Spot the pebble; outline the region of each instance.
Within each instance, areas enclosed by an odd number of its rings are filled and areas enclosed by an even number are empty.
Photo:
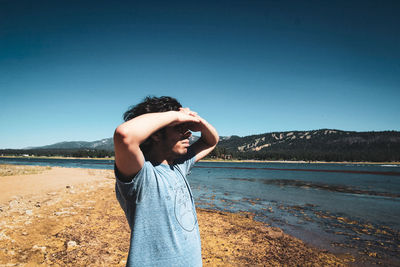
[[[14,256],[15,255],[15,251],[11,250],[10,250],[6,253],[8,253],[8,255]]]
[[[76,212],[64,211],[60,211],[58,212],[54,212],[54,215],[58,216],[65,215],[74,215],[78,213]]]
[[[9,202],[9,205],[10,209],[11,209],[20,203],[16,200],[13,200]]]
[[[25,214],[29,216],[33,215],[33,211],[31,210],[27,210],[26,209]]]
[[[0,232],[0,240],[8,240],[11,238],[7,236],[4,232]]]
[[[8,263],[4,265],[0,265],[2,266],[7,267],[19,266],[21,264],[17,263]]]
[[[41,246],[35,245],[31,248],[35,251],[39,251],[40,250],[43,254],[46,250],[46,247],[45,246]]]
[[[77,245],[76,241],[71,240],[71,242],[70,240],[67,244],[67,249],[69,250],[74,249]]]

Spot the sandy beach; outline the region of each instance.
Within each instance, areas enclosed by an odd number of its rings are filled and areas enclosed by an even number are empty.
[[[109,170],[79,169],[52,167],[43,167],[0,165],[0,266],[125,266],[129,242],[129,228],[124,215],[115,198],[114,186],[115,182],[113,172]],[[301,241],[285,233],[279,228],[268,227],[252,219],[252,214],[237,214],[201,209],[197,209],[202,242],[203,266],[343,266],[353,263],[354,259],[347,255],[336,255],[308,246]]]

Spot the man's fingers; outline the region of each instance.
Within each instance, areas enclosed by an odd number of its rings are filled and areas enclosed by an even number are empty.
[[[198,116],[194,116],[187,113],[183,111],[178,112],[178,115],[179,113],[177,120],[169,126],[172,126],[184,123],[195,123],[195,124],[200,122],[200,118]]]
[[[189,108],[185,108],[181,107],[180,109],[179,107],[179,111],[185,113],[189,113],[190,111],[190,109]]]
[[[188,108],[180,108],[179,111],[193,117],[199,117],[197,112],[193,111]]]

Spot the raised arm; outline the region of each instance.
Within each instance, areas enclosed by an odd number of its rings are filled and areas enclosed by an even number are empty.
[[[206,120],[202,118],[194,112],[190,111],[192,115],[199,119],[199,123],[192,123],[192,128],[191,126],[189,130],[197,132],[197,131],[201,132],[201,136],[199,140],[198,140],[191,146],[196,156],[196,161],[200,160],[210,153],[216,146],[219,140],[219,136],[217,130],[210,124]]]
[[[167,111],[169,112],[153,113],[148,113],[134,118],[118,126],[115,131],[114,136],[115,159],[115,163],[120,173],[125,177],[129,177],[131,178],[139,172],[145,161],[143,153],[140,148],[140,145],[144,142],[154,133],[164,127],[169,125],[182,123],[186,122],[199,123],[199,119],[197,117],[177,111]]]

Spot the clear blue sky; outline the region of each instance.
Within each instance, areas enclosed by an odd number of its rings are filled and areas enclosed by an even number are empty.
[[[172,95],[211,122],[223,136],[232,135],[242,136],[275,131],[304,130],[327,128],[361,131],[400,130],[400,1],[180,1],[150,1],[141,4],[125,1],[28,1],[0,0],[0,148],[19,148],[45,145],[63,141],[93,141],[112,136],[115,127],[122,122],[122,114],[131,105],[140,101],[147,95]]]

